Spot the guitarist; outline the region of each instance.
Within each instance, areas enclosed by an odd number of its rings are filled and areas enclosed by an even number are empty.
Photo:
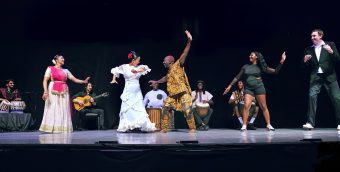
[[[75,116],[76,125],[76,129],[79,130],[83,130],[84,124],[86,124],[86,120],[85,115],[87,113],[94,113],[99,115],[100,117],[100,129],[105,129],[104,124],[104,110],[96,107],[96,100],[92,98],[96,96],[95,92],[94,94],[93,91],[93,84],[89,82],[89,83],[86,84],[83,91],[79,92],[72,97],[73,101],[73,103],[75,103],[81,106],[85,105],[84,104],[84,101],[76,98],[82,97],[89,96],[91,97],[89,101],[91,105],[90,106],[86,106],[82,109],[76,112],[76,118]]]

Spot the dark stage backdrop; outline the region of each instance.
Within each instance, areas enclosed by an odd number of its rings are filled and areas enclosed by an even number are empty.
[[[302,11],[312,8],[312,4],[297,5],[288,1],[276,4],[261,1],[223,2],[202,4],[189,2],[167,4],[146,2],[114,2],[102,0],[96,1],[89,0],[81,1],[57,1],[41,2],[37,0],[28,2],[22,1],[7,2],[2,6],[7,8],[0,13],[5,20],[0,32],[1,54],[1,81],[11,78],[16,79],[16,85],[21,91],[36,121],[36,127],[39,126],[42,116],[44,103],[41,99],[43,75],[47,66],[52,65],[51,60],[56,53],[63,54],[66,60],[64,67],[68,69],[78,78],[83,79],[89,75],[95,86],[95,93],[110,92],[110,97],[101,99],[99,103],[105,110],[105,125],[110,128],[117,126],[119,121],[120,98],[124,85],[124,79],[119,77],[119,84],[114,86],[109,84],[112,76],[110,72],[111,68],[128,62],[127,55],[130,50],[138,51],[141,56],[142,63],[147,65],[153,70],[147,75],[141,77],[141,87],[143,94],[150,90],[147,81],[151,79],[158,79],[167,73],[161,62],[166,55],[171,54],[177,57],[181,54],[186,42],[184,30],[188,29],[192,32],[194,39],[191,50],[185,64],[185,68],[193,90],[195,90],[196,80],[204,80],[207,84],[207,90],[214,95],[214,113],[210,122],[212,128],[235,128],[236,120],[232,115],[232,108],[226,103],[231,95],[221,96],[224,89],[238,72],[242,66],[248,62],[249,53],[254,50],[260,51],[264,55],[269,66],[276,67],[283,51],[287,52],[287,60],[279,75],[263,75],[266,90],[268,106],[271,113],[271,119],[273,127],[300,127],[305,121],[307,102],[309,75],[307,71],[303,70],[300,66],[304,48],[310,45],[310,30],[321,27],[326,33],[325,40],[334,41],[340,49],[339,28],[334,7],[323,8],[319,15],[312,15],[308,12]],[[335,127],[336,123],[332,107],[329,99],[324,89],[319,97],[319,102],[317,120],[317,127]],[[84,87],[68,81],[71,96]],[[176,114],[176,123],[178,127],[185,128],[185,122],[182,115]],[[264,127],[264,121],[261,111],[257,123],[259,127]],[[165,83],[160,88],[166,90]],[[338,63],[337,68],[339,74],[340,67]]]

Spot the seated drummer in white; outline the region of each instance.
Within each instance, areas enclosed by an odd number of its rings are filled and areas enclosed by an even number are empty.
[[[209,92],[205,90],[205,82],[201,80],[198,80],[197,83],[197,90],[193,91],[192,90],[193,105],[192,105],[194,117],[195,117],[196,128],[199,130],[208,130],[209,128],[209,122],[212,112],[213,114],[213,109],[211,108],[210,107],[214,103],[212,99],[213,97]],[[197,105],[199,105],[201,104],[206,106],[209,105],[209,108],[208,113],[204,116],[205,115],[200,115],[199,112]]]
[[[147,109],[150,108],[157,108],[161,110],[162,110],[163,103],[167,96],[167,94],[162,90],[158,88],[159,84],[157,83],[151,85],[152,89],[152,90],[147,93],[144,98],[143,103],[144,101],[144,107],[145,105]],[[169,129],[171,130],[175,130],[174,121],[174,111],[172,111],[172,112],[169,117],[170,117],[169,124]]]
[[[148,108],[157,108],[162,109],[163,102],[167,96],[167,94],[162,90],[158,89],[158,84],[153,84],[152,86],[152,90],[148,92],[145,96],[143,101],[145,106]]]

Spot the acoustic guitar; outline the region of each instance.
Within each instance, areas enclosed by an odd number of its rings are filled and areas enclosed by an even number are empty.
[[[103,93],[97,96],[93,97],[92,97],[88,95],[81,97],[76,97],[75,100],[77,100],[76,104],[75,102],[74,104],[74,108],[78,111],[79,111],[85,108],[86,107],[92,106],[92,103],[90,101],[91,98],[96,99],[102,97],[106,97],[110,94],[108,92],[104,92],[106,93]],[[83,103],[83,105],[78,104],[78,101],[84,102]]]

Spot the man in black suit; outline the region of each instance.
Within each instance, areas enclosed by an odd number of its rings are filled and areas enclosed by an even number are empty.
[[[336,129],[340,130],[340,93],[335,68],[335,62],[340,61],[340,57],[334,42],[324,42],[322,39],[324,35],[323,31],[319,29],[314,29],[311,34],[311,38],[313,45],[305,49],[305,55],[303,61],[305,66],[310,67],[311,71],[310,78],[309,99],[308,106],[307,119],[307,123],[303,125],[303,129],[313,129],[315,125],[315,119],[317,104],[317,97],[320,92],[322,85],[326,88],[328,94],[334,107],[334,111],[336,116],[336,121],[338,125]]]

